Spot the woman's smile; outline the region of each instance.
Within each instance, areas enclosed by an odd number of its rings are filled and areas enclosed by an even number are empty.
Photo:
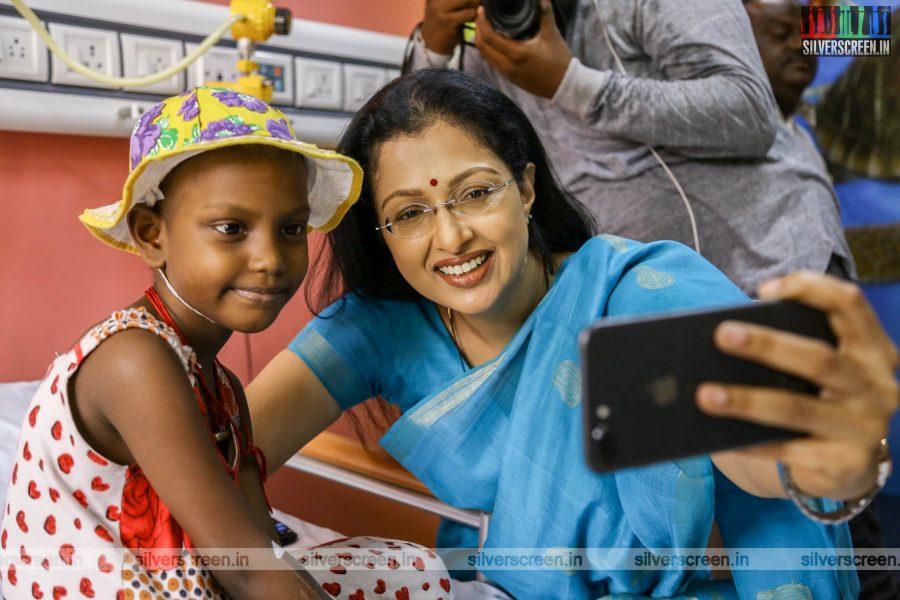
[[[435,263],[434,272],[445,282],[455,287],[464,288],[474,287],[480,283],[488,273],[493,262],[493,252],[487,251],[477,251],[468,253],[459,257],[439,261]]]

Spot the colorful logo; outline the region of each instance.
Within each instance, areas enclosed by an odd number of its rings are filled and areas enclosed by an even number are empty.
[[[891,6],[832,6],[808,5],[801,7],[800,29],[803,55],[830,56],[887,56],[891,54]]]

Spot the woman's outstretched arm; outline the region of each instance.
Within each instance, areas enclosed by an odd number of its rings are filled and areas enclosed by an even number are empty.
[[[267,460],[267,469],[270,474],[280,467],[303,446],[337,419],[341,412],[339,405],[304,361],[292,350],[284,350],[274,358],[246,388],[255,442],[262,450]]]

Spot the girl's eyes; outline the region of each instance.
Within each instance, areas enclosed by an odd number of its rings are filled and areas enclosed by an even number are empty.
[[[307,229],[307,225],[304,223],[293,223],[288,225],[284,229],[284,233],[291,237],[296,237],[305,236]]]
[[[219,233],[229,237],[241,235],[247,233],[243,225],[237,222],[226,222],[213,225],[213,229]],[[300,237],[305,236],[307,229],[307,224],[303,222],[297,222],[286,225],[283,229],[283,234],[289,237]]]
[[[241,224],[230,222],[213,225],[213,228],[220,233],[230,236],[239,234],[242,232],[242,228]]]

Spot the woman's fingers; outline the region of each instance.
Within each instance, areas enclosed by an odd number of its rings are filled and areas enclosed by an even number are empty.
[[[759,288],[759,298],[767,300],[794,300],[826,312],[833,330],[843,344],[854,345],[861,345],[876,349],[882,353],[891,371],[900,366],[900,355],[882,328],[877,316],[864,297],[859,286],[824,275],[808,272],[797,272],[775,280],[768,281]]]
[[[815,383],[821,387],[845,393],[861,393],[867,386],[865,375],[853,358],[840,354],[837,349],[822,341],[768,327],[733,321],[725,321],[716,328],[714,340],[718,348],[732,355],[751,360],[783,372],[791,374]]]
[[[736,418],[764,425],[773,426],[811,434],[821,438],[841,439],[880,440],[884,435],[882,424],[883,420],[868,411],[864,405],[850,406],[843,402],[827,402],[815,397],[780,389],[706,383],[698,387],[697,400],[702,410],[714,416]]]

